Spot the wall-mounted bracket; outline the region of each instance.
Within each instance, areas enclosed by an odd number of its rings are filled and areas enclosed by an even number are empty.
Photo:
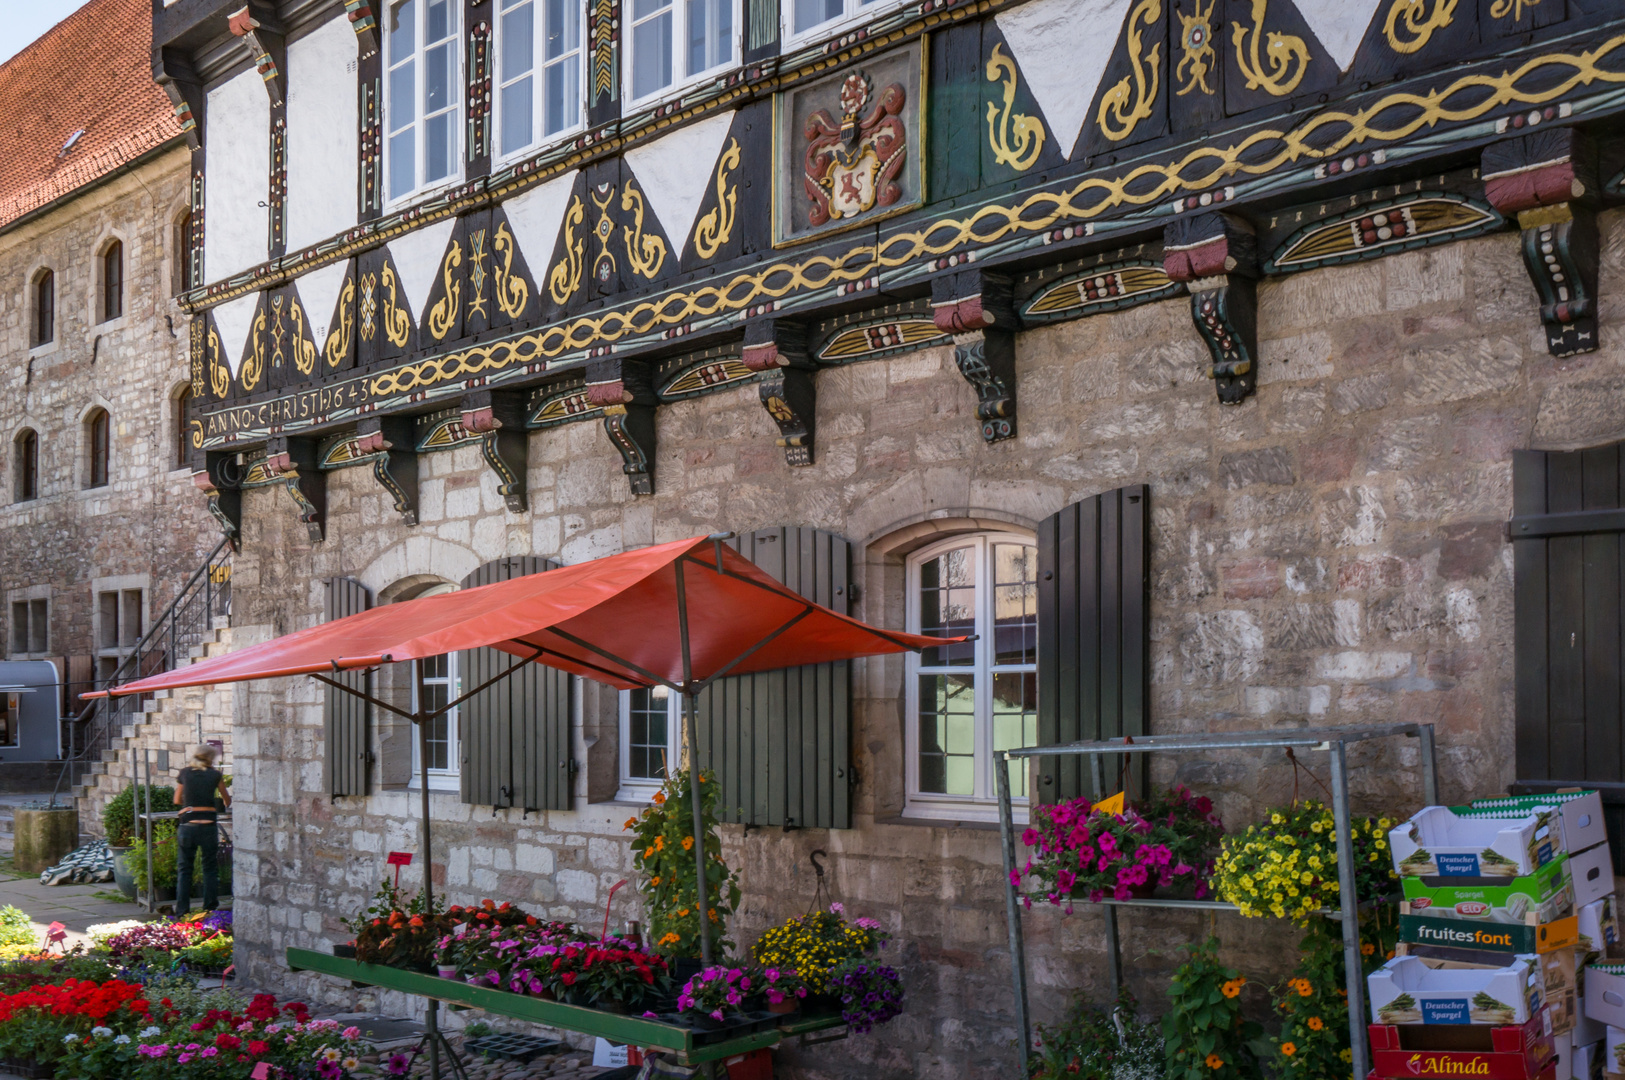
[[[379,46],[379,38],[376,18],[371,0],[344,0],[347,16],[359,40],[359,57],[365,59],[377,53]]]
[[[1211,356],[1209,375],[1214,381],[1221,404],[1240,404],[1255,391],[1257,375],[1257,243],[1250,223],[1229,214],[1210,213],[1178,218],[1166,227],[1164,237],[1164,271],[1170,279],[1188,284],[1193,321]]]
[[[326,474],[319,469],[319,443],[317,439],[276,436],[267,441],[265,468],[268,474],[282,484],[297,508],[300,522],[305,525],[311,543],[321,542],[325,536],[327,501]]]
[[[285,102],[286,86],[286,52],[283,28],[275,18],[274,10],[267,4],[250,1],[228,15],[228,26],[232,34],[243,39],[257,71],[263,79],[273,108],[279,107]]]
[[[393,499],[394,507],[402,516],[406,525],[418,524],[418,488],[419,472],[418,455],[415,449],[415,421],[410,417],[374,416],[361,419],[357,426],[357,449],[359,453],[377,455],[373,461],[373,473],[378,482]]]
[[[528,436],[525,425],[528,398],[523,392],[477,390],[464,395],[461,407],[461,424],[466,431],[481,436],[482,455],[498,479],[498,489],[509,512],[522,513],[527,509],[527,476]]]
[[[816,411],[815,364],[808,354],[804,327],[798,322],[763,317],[746,324],[742,358],[745,367],[765,375],[759,386],[759,398],[781,433],[777,444],[784,449],[787,463],[795,467],[813,465]]]
[[[1013,438],[1016,433],[1017,411],[1014,338],[1018,323],[1012,302],[1011,282],[1005,278],[974,269],[945,274],[933,279],[931,302],[935,327],[954,336],[956,367],[977,394],[977,413],[984,441],[991,444]]]
[[[1515,216],[1522,231],[1524,264],[1539,296],[1550,354],[1558,358],[1599,349],[1597,318],[1600,248],[1595,209],[1599,188],[1594,144],[1582,133],[1572,128],[1553,128],[1490,145],[1483,151],[1481,172],[1487,198],[1504,216]]]
[[[153,63],[154,79],[167,95],[189,149],[196,150],[201,148],[203,105],[205,101],[201,78],[183,52],[172,48],[154,50]]]
[[[192,474],[193,484],[206,495],[209,512],[219,524],[224,535],[230,540],[234,550],[239,550],[241,543],[241,487],[242,472],[236,454],[210,451],[205,453],[205,468]]]
[[[632,494],[649,495],[654,493],[655,441],[655,408],[657,397],[654,389],[652,372],[647,365],[620,359],[606,359],[588,364],[586,389],[589,403],[603,408],[603,423],[606,434],[621,456]]]

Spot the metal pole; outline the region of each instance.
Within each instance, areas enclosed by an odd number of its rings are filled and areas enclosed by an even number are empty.
[[[1435,741],[1434,736],[1434,728],[1432,724],[1419,724],[1418,729],[1418,736],[1424,798],[1424,803],[1428,806],[1439,805]]]
[[[426,910],[432,915],[433,904],[431,839],[432,835],[430,808],[427,717],[429,713],[422,661],[412,661],[416,678],[416,716],[413,721],[418,729],[420,800],[421,807],[420,840],[424,879],[423,888]],[[438,1014],[438,999],[429,998],[427,1005],[425,1023],[426,1038],[428,1045],[431,1080],[441,1080],[439,1052]]]
[[[686,601],[686,589],[683,562],[679,559],[674,565],[679,621],[679,630],[683,672],[683,692],[686,716],[685,736],[688,744],[690,792],[696,868],[696,896],[702,964],[709,966],[711,962],[711,939],[707,901],[707,875],[706,850],[698,753],[697,725],[693,688],[689,625]]]
[[[1028,1058],[1031,1044],[1026,987],[1026,969],[1020,907],[1016,882],[1016,860],[1011,799],[1008,772],[1011,759],[1005,755],[996,765],[995,772],[999,804],[1001,844],[1005,874],[1004,879],[1006,899],[1007,927],[1011,957],[1012,976],[1019,1041],[1020,1071],[1017,1075],[1024,1077],[1028,1075]],[[1026,759],[1020,759],[1023,768],[1027,767]]]
[[[438,1026],[438,999],[430,998],[427,1003],[425,1026],[429,1052],[430,1074],[432,1080],[441,1080],[439,1048],[440,1036]]]
[[[1367,1021],[1360,949],[1359,900],[1356,890],[1356,877],[1349,806],[1346,752],[1347,744],[1340,740],[1329,744],[1335,834],[1337,844],[1340,904],[1352,1061],[1352,1076],[1364,1078],[1370,1071],[1366,1027]]]
[[[1105,942],[1108,956],[1108,971],[1112,1002],[1114,1006],[1121,994],[1122,982],[1122,968],[1117,907],[1108,905],[1098,905],[1103,909]],[[1089,755],[1092,790],[1092,801],[1098,801],[1106,796],[1104,764],[1100,755]]]
[[[154,869],[153,844],[153,828],[151,798],[151,766],[149,749],[145,745],[142,749],[142,768],[137,778],[145,807],[144,824],[145,855],[147,879],[147,897],[146,910],[150,913],[156,912],[156,883]]]

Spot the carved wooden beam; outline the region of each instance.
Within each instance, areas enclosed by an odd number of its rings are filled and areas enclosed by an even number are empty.
[[[973,269],[937,276],[932,283],[933,319],[937,328],[954,335],[956,364],[960,373],[977,393],[977,412],[983,439],[990,444],[1013,438],[1016,433],[1017,409],[1014,342],[1017,320],[1011,300],[1011,285],[1008,279]]]
[[[1598,350],[1597,297],[1600,252],[1595,210],[1599,187],[1594,146],[1584,134],[1572,128],[1555,128],[1490,145],[1483,151],[1481,172],[1488,200],[1504,215],[1515,216],[1522,231],[1524,263],[1541,301],[1541,319],[1546,329],[1549,353],[1557,358]]]
[[[193,484],[206,495],[209,512],[219,524],[224,535],[229,538],[234,549],[241,549],[241,472],[236,453],[205,452],[205,468],[192,474]]]
[[[1212,358],[1208,375],[1214,380],[1221,404],[1240,404],[1256,390],[1257,342],[1257,244],[1251,225],[1229,214],[1208,213],[1178,218],[1164,229],[1164,271],[1170,279],[1186,283],[1191,294],[1192,318]]]
[[[357,448],[359,453],[379,455],[373,460],[373,473],[378,482],[390,495],[406,525],[418,524],[418,492],[419,470],[418,455],[415,448],[415,421],[410,417],[374,416],[361,419],[357,426]]]
[[[745,368],[765,374],[759,385],[759,399],[781,432],[777,444],[784,449],[787,463],[796,467],[813,465],[816,410],[815,363],[808,354],[804,327],[798,322],[763,317],[746,324],[742,360]]]
[[[286,85],[285,79],[286,59],[285,41],[280,24],[274,20],[274,11],[261,4],[247,3],[228,16],[228,26],[233,35],[243,39],[257,71],[264,81],[273,108],[281,106],[285,101]]]
[[[344,0],[347,16],[358,37],[360,48],[359,55],[362,60],[376,54],[380,46],[376,18],[371,0]]]
[[[201,147],[201,130],[200,123],[203,113],[204,96],[201,77],[196,72],[187,56],[179,49],[163,48],[154,50],[153,63],[154,79],[167,95],[189,149],[196,150]]]
[[[268,441],[265,467],[268,474],[281,482],[295,505],[312,543],[321,542],[325,536],[327,501],[326,476],[319,468],[319,441],[313,438],[275,436]]]
[[[498,479],[498,490],[510,512],[521,513],[527,509],[527,476],[528,436],[525,425],[526,413],[526,396],[523,392],[507,391],[477,390],[463,396],[461,422],[466,431],[481,436],[482,455]]]
[[[593,361],[588,367],[586,391],[589,403],[604,408],[603,421],[605,432],[623,459],[623,472],[628,476],[631,492],[635,495],[649,495],[654,493],[655,439],[655,406],[657,401],[651,371],[646,365],[619,359]]]

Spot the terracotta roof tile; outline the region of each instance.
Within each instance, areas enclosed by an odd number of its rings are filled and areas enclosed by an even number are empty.
[[[181,134],[166,94],[151,80],[152,0],[91,0],[0,67],[0,227],[93,181]],[[76,130],[85,132],[65,154],[61,149]]]

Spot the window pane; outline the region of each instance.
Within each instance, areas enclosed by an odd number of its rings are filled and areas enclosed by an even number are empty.
[[[389,141],[390,161],[390,194],[392,198],[403,196],[413,190],[415,171],[415,133],[413,129],[409,129],[392,136]]]
[[[707,47],[708,5],[706,0],[687,0],[687,15],[686,74],[693,74],[707,68]]]
[[[408,63],[391,71],[389,78],[389,122],[391,131],[399,131],[409,126],[416,114],[414,84],[414,64]]]
[[[548,0],[547,7],[546,38],[544,56],[549,59],[554,59],[576,50],[579,46],[580,33],[578,4],[572,0]]]
[[[668,8],[672,0],[633,0],[633,20],[641,20],[657,12]]]
[[[453,98],[452,83],[452,59],[449,45],[444,45],[425,52],[425,92],[424,111],[426,115],[445,109]]]
[[[968,547],[947,552],[921,565],[920,616],[920,633],[929,636],[952,636],[969,635],[975,632],[974,548]],[[922,653],[920,663],[924,667],[971,665],[974,660],[974,642],[968,642],[942,648],[927,649]]]
[[[452,153],[451,142],[453,134],[450,114],[442,114],[425,121],[425,183],[448,177],[452,171]]]
[[[532,70],[534,62],[534,9],[532,4],[526,3],[503,15],[500,26],[501,42],[501,55],[500,78],[505,84]]]
[[[638,779],[661,779],[665,778],[668,755],[668,722],[669,690],[664,687],[649,689],[636,689],[629,692],[629,776]]]
[[[415,49],[416,9],[416,0],[403,0],[394,6],[388,30],[390,42],[389,61],[391,65],[409,59]]]
[[[98,647],[106,649],[117,648],[118,644],[118,593],[109,591],[98,595],[99,617],[99,634]]]
[[[547,69],[545,133],[552,134],[565,130],[579,123],[579,93],[580,81],[578,56],[572,55],[554,63]]]
[[[842,0],[795,0],[793,20],[793,32],[799,33],[826,21],[839,17],[843,12]]]
[[[975,726],[974,703],[974,678],[969,675],[920,675],[919,680],[919,760],[920,790],[924,792],[959,795],[974,795]]]
[[[425,36],[425,43],[429,44],[445,39],[455,28],[455,14],[450,0],[431,0],[427,9]]]
[[[139,641],[144,631],[142,594],[141,590],[126,590],[122,592],[121,609],[122,626],[121,631],[121,646],[127,648],[135,646]]]
[[[634,71],[633,76],[633,95],[640,98],[656,92],[672,83],[672,14],[668,11],[658,17],[637,25],[633,32]]]
[[[993,548],[994,608],[994,664],[1036,664],[1036,602],[1037,560],[1035,547],[1016,544],[996,544]]]
[[[527,77],[501,90],[502,128],[501,152],[506,154],[523,148],[533,142],[533,79]]]
[[[1037,738],[1036,703],[1036,673],[1001,673],[993,676],[993,750],[997,752],[1036,744]],[[1028,763],[1024,760],[1008,762],[1012,797],[1027,797]]]

